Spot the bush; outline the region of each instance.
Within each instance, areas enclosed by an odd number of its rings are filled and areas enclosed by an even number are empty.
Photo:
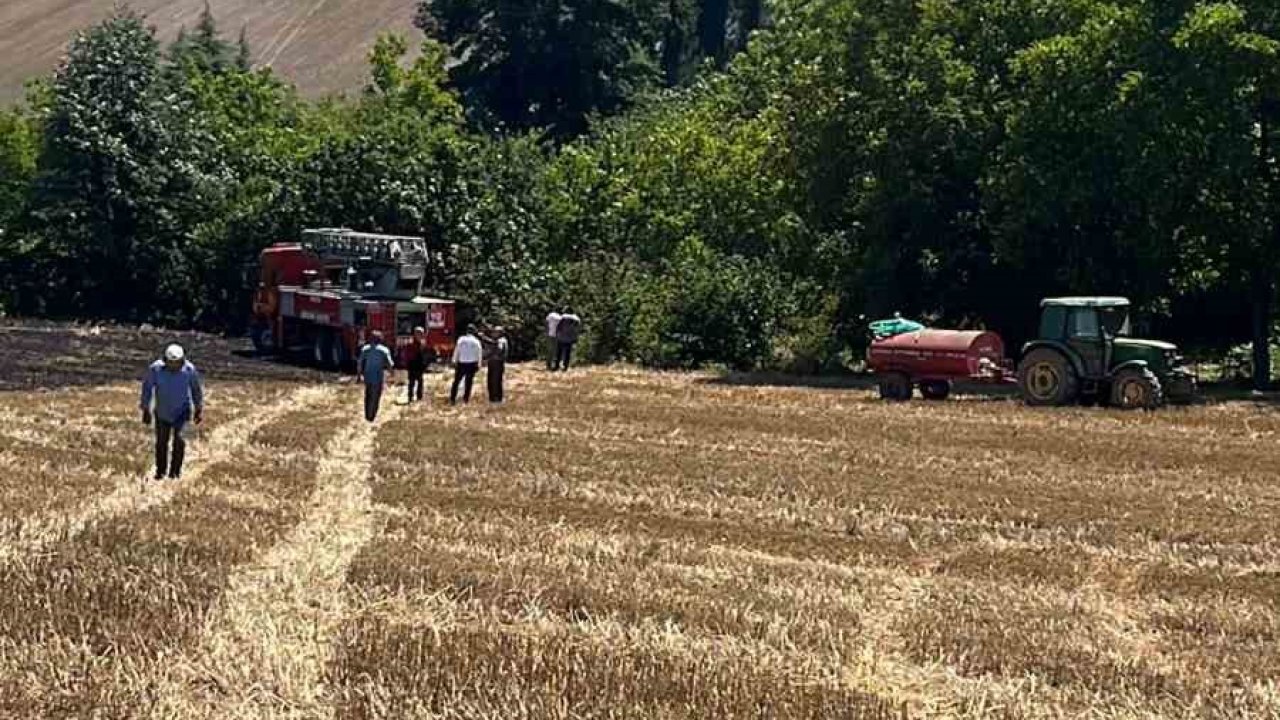
[[[713,363],[724,363],[736,369],[749,369],[759,365],[770,356],[787,304],[781,278],[760,263],[735,256],[722,256],[692,238],[681,244],[672,260],[663,264],[661,272],[632,285],[622,293],[627,323],[626,356],[645,365],[667,368],[698,368]]]

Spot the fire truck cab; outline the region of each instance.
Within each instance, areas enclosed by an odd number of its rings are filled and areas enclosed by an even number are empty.
[[[260,353],[303,354],[321,368],[349,368],[371,331],[380,329],[388,346],[397,351],[410,341],[414,327],[426,328],[428,344],[440,358],[451,355],[455,342],[455,302],[423,293],[432,256],[423,238],[362,233],[343,228],[305,229],[302,242],[274,244],[261,252],[250,330],[254,346]]]

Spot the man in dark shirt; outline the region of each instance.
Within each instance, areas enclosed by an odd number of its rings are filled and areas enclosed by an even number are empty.
[[[504,401],[504,389],[505,363],[508,357],[509,343],[502,326],[494,327],[490,335],[481,337],[489,348],[489,354],[487,374],[487,386],[489,402],[494,403],[500,403]]]
[[[573,312],[572,308],[566,308],[556,327],[557,352],[556,369],[566,372],[569,368],[573,349],[580,336],[582,324],[581,318]]]
[[[427,345],[425,328],[415,327],[413,337],[402,353],[402,364],[406,367],[408,378],[408,394],[407,401],[410,403],[423,400],[424,394],[424,381],[426,372],[431,360],[431,348]]]

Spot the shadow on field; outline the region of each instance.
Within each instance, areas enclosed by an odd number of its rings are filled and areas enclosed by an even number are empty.
[[[700,381],[706,384],[736,387],[765,387],[860,391],[876,391],[878,387],[876,377],[870,374],[808,375],[794,375],[778,372],[729,372],[719,376]],[[958,382],[953,385],[953,392],[980,400],[1003,401],[1016,398],[1017,392],[1014,386],[1001,386],[967,382]]]
[[[0,392],[94,386],[139,381],[146,367],[158,358],[167,344],[177,342],[183,347],[208,381],[321,382],[334,380],[334,375],[257,358],[245,351],[245,341],[198,333],[112,326],[71,324],[6,319],[0,322]]]

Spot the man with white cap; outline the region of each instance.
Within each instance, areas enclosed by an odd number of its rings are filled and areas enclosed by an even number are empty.
[[[166,348],[163,358],[152,363],[146,372],[142,385],[141,400],[142,422],[150,425],[154,419],[156,442],[155,448],[156,480],[163,479],[166,475],[172,479],[180,478],[185,452],[184,428],[187,422],[201,423],[203,414],[203,390],[201,378],[195,366],[187,360],[183,348],[175,343]]]

